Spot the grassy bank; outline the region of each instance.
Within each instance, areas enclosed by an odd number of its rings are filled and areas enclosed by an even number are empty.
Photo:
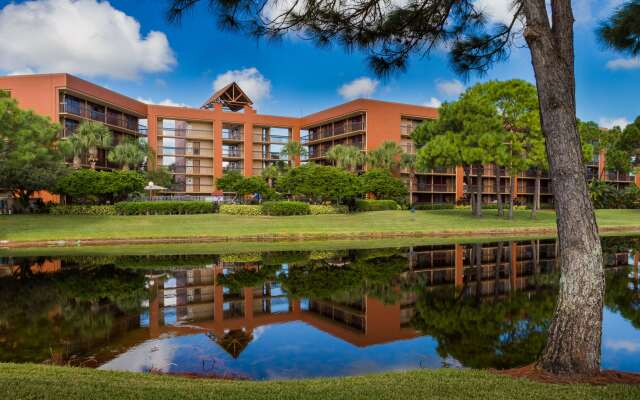
[[[601,386],[573,385],[555,385],[536,383],[526,380],[517,380],[483,371],[440,369],[333,379],[320,379],[301,381],[283,381],[257,382],[200,380],[144,374],[100,371],[87,369],[52,367],[33,365],[0,364],[0,398],[7,399],[156,399],[257,399],[261,398],[296,399],[459,399],[554,399],[558,400],[619,399],[640,398],[640,386],[615,385]]]
[[[408,211],[391,211],[360,213],[345,215],[328,215],[277,217],[255,216],[233,216],[216,214],[163,216],[79,216],[23,215],[0,216],[0,240],[19,241],[73,240],[86,239],[171,238],[215,237],[226,238],[278,235],[326,235],[328,239],[333,235],[354,235],[394,233],[421,233],[464,234],[474,231],[489,234],[494,230],[506,235],[521,232],[525,233],[529,229],[553,229],[555,225],[555,214],[551,211],[541,211],[537,220],[531,220],[529,211],[517,211],[513,220],[498,218],[495,210],[487,210],[482,218],[471,217],[469,210],[437,210],[412,213]],[[630,231],[640,229],[640,210],[599,210],[597,214],[599,226],[603,228],[624,228]]]

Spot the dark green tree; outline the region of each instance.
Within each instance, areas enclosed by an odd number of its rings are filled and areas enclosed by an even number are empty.
[[[627,2],[617,9],[615,11],[608,20],[602,22],[598,28],[597,32],[602,42],[608,46],[619,51],[628,53],[632,55],[636,55],[640,54],[640,0],[633,0]]]
[[[373,169],[368,171],[359,177],[361,184],[362,191],[365,193],[371,193],[378,199],[385,199],[394,200],[399,203],[406,203],[408,194],[407,186],[399,179],[393,176],[388,170],[377,169]]]
[[[282,193],[297,196],[304,196],[309,200],[316,203],[320,203],[328,201],[339,203],[339,204],[361,195],[362,191],[358,178],[352,174],[340,168],[309,163],[296,168],[289,169],[278,181],[276,187]]]
[[[53,123],[47,118],[39,116],[32,112],[20,109],[17,102],[9,97],[6,92],[0,92],[0,188],[10,191],[17,198],[24,209],[28,205],[30,196],[35,192],[41,190],[51,190],[55,185],[56,181],[62,177],[68,172],[61,152],[58,147],[57,135],[60,129],[59,125]]]

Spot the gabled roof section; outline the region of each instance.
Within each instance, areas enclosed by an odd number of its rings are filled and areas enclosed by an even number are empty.
[[[217,91],[203,104],[202,109],[209,109],[214,107],[214,104],[218,103],[227,108],[233,111],[241,111],[246,105],[251,106],[253,103],[236,82],[233,82]]]

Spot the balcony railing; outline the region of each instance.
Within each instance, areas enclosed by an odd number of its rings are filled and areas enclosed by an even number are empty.
[[[419,182],[417,185],[414,185],[414,190],[418,191],[427,192],[455,192],[455,186],[450,184],[428,184]]]
[[[231,157],[238,158],[242,157],[242,151],[239,149],[229,149],[227,150],[223,150],[222,155],[224,157]]]
[[[129,119],[123,114],[121,115],[107,114],[103,111],[96,110],[89,106],[83,103],[72,103],[62,102],[60,105],[60,112],[74,115],[108,124],[114,126],[127,129],[133,131],[135,131],[141,134],[146,134],[146,127],[141,126],[133,119]]]
[[[225,132],[223,131],[222,135],[222,139],[224,140],[237,141],[242,141],[244,136],[242,132],[235,131],[229,132]]]

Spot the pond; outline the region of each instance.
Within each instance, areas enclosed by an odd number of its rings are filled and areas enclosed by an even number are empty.
[[[30,362],[80,366],[112,370],[147,371],[254,379],[283,379],[350,375],[421,368],[459,367],[504,369],[532,363],[544,346],[557,292],[558,270],[556,263],[557,246],[553,239],[529,239],[483,243],[418,244],[394,247],[308,250],[295,249],[286,251],[219,253],[205,251],[183,255],[165,246],[161,254],[74,255],[73,249],[65,255],[0,257],[0,362]],[[638,263],[640,256],[640,237],[604,237],[607,288],[603,327],[602,363],[604,368],[640,372],[640,292],[638,288]]]

